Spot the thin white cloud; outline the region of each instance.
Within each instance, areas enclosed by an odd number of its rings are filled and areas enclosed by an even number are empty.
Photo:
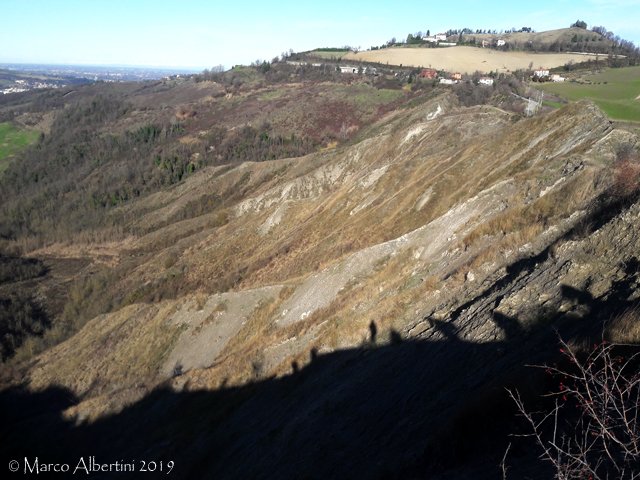
[[[640,0],[588,0],[588,4],[589,3],[602,9],[606,9],[621,8],[640,6]]]

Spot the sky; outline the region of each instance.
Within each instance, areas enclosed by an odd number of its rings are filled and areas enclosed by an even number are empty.
[[[287,50],[303,51],[319,47],[340,47],[346,45],[363,49],[382,44],[393,37],[404,39],[408,33],[445,31],[450,28],[492,29],[501,30],[526,26],[539,31],[567,27],[578,19],[586,21],[589,28],[598,24],[640,47],[640,0],[539,0],[524,2],[517,0],[512,2],[473,0],[434,1],[430,0],[378,1],[295,0],[267,1],[243,0],[0,0],[0,63],[30,63],[183,67],[197,70],[221,64],[228,68],[236,64],[247,64],[259,59],[269,60]]]

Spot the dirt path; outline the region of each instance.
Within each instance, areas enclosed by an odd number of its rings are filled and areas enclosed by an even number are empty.
[[[97,243],[85,243],[65,244],[57,243],[29,252],[29,256],[34,257],[46,257],[64,259],[89,259],[95,263],[105,264],[113,267],[118,264],[122,251],[132,246],[134,241],[133,237],[129,237],[122,240],[109,242]]]

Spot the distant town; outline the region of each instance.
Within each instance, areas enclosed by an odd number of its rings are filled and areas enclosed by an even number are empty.
[[[143,81],[190,74],[200,71],[200,69],[190,69],[149,67],[113,66],[48,65],[44,64],[0,64],[0,93],[4,94],[24,92],[35,89],[58,88],[86,83],[101,82]]]

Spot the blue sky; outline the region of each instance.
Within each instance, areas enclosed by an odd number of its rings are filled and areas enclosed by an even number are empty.
[[[640,46],[640,0],[549,0],[494,2],[478,0],[426,1],[352,1],[318,0],[313,2],[286,0],[275,2],[247,0],[239,1],[171,0],[0,0],[0,62],[10,63],[122,64],[204,68],[220,64],[227,66],[271,58],[289,49],[300,51],[322,46],[350,45],[364,49],[381,44],[392,37],[405,38],[407,33],[430,29],[432,33],[449,28],[495,29],[528,26],[538,31],[566,27],[580,18],[590,25],[602,25]]]

